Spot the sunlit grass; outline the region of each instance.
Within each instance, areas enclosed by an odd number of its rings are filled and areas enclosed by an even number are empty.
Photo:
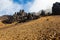
[[[36,20],[34,20],[24,23],[19,23],[15,22],[11,24],[5,24],[1,23],[0,22],[1,26],[2,30],[1,28],[0,31],[0,40],[46,40],[44,39],[49,40],[60,40],[59,37],[60,39],[60,16],[45,16],[47,17],[42,17]],[[10,28],[5,28],[6,27],[8,27]],[[3,28],[2,27],[3,25],[4,27]],[[4,28],[6,29],[2,29]]]

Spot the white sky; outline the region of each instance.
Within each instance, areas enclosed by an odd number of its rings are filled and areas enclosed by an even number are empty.
[[[3,15],[8,14],[12,14],[19,11],[21,9],[25,9],[25,11],[32,12],[37,12],[43,9],[46,10],[47,8],[47,11],[51,11],[51,10],[53,3],[58,2],[60,2],[60,0],[34,0],[33,4],[32,2],[28,2],[28,3],[24,5],[20,4],[13,3],[13,1],[11,0],[0,0],[0,16]]]
[[[40,10],[45,9],[43,10],[50,9],[49,11],[51,11],[51,10],[53,3],[58,2],[60,2],[60,0],[35,0],[35,1],[29,11],[32,12],[38,12]]]
[[[22,5],[16,4],[12,2],[14,1],[10,0],[0,0],[0,17],[1,15],[5,15],[9,14],[10,15],[20,10],[21,8],[22,10]]]

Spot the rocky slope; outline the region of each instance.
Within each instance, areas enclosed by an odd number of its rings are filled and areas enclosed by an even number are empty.
[[[0,40],[60,40],[60,16],[45,16],[47,17],[42,17],[36,20],[33,20],[29,22],[24,23],[12,24],[9,25],[7,27],[5,23],[3,27],[1,25],[0,27]],[[4,24],[0,24],[2,25]]]

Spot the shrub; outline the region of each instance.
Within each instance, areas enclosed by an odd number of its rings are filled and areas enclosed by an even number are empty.
[[[42,10],[40,15],[43,16],[45,16],[45,12],[46,11]]]

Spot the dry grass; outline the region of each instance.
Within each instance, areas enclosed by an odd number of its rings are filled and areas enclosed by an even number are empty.
[[[48,17],[43,17],[39,19],[35,20],[33,20],[29,22],[18,24],[15,25],[13,22],[13,24],[9,24],[7,27],[6,24],[2,24],[1,22],[0,26],[1,24],[0,28],[1,26],[0,31],[0,40],[60,40],[60,16],[46,16]],[[3,25],[6,26],[2,28]]]

